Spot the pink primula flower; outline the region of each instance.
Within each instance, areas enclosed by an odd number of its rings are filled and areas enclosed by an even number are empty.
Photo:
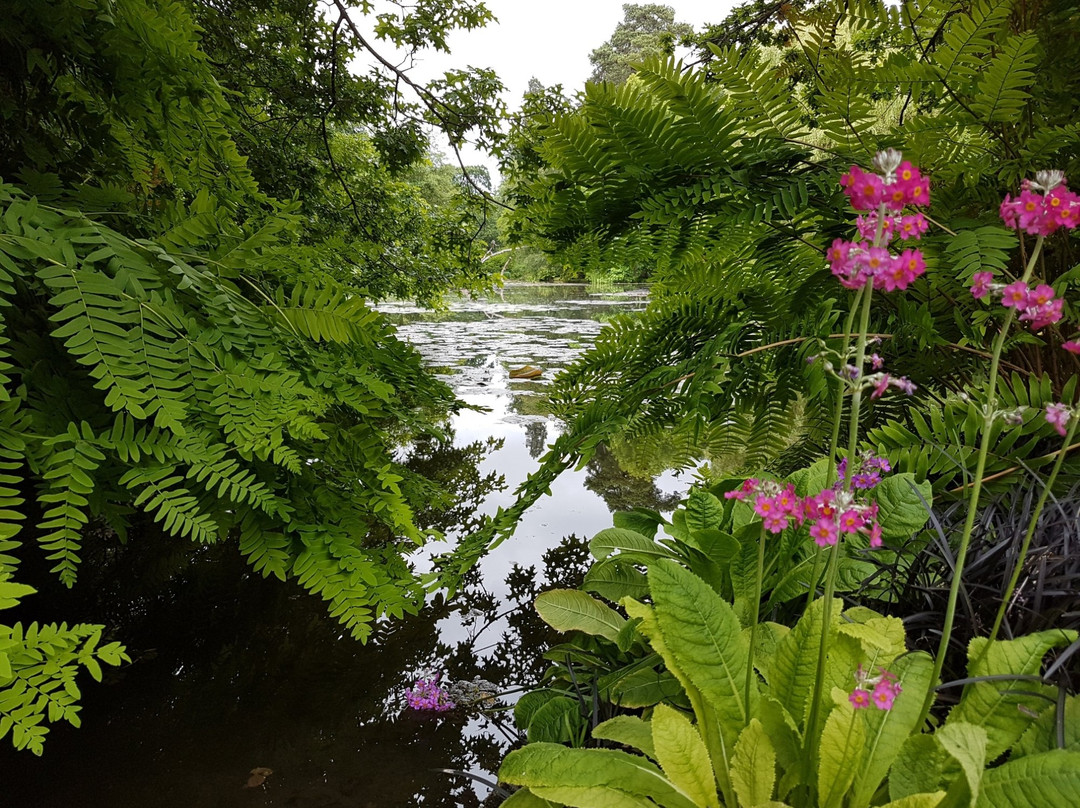
[[[993,280],[993,273],[989,272],[978,272],[973,275],[973,284],[971,287],[971,293],[973,297],[980,300],[989,296],[991,291],[991,284]]]
[[[1027,307],[1027,302],[1029,291],[1027,285],[1022,281],[1019,280],[1004,287],[1002,291],[1002,305],[1008,308],[1014,307],[1021,310]]]
[[[1046,408],[1046,419],[1063,438],[1066,434],[1066,429],[1072,415],[1071,410],[1068,406],[1062,403],[1051,403]]]

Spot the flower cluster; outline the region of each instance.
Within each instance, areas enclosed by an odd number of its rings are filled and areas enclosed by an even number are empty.
[[[841,185],[856,211],[870,211],[857,219],[856,225],[861,241],[835,240],[826,254],[832,272],[846,288],[858,289],[870,282],[886,291],[903,290],[926,270],[926,264],[919,249],[906,249],[894,256],[885,246],[897,235],[903,240],[919,239],[928,227],[925,217],[920,213],[893,215],[909,205],[921,206],[929,204],[929,182],[909,161],[902,161],[899,151],[887,150],[875,156],[874,164],[880,173],[869,173],[854,165],[841,179]]]
[[[877,518],[878,506],[876,502],[865,503],[858,501],[851,492],[833,489],[826,489],[818,494],[804,500],[804,519],[811,522],[810,535],[816,544],[822,547],[835,545],[843,534],[853,535],[862,533],[868,536],[870,547],[877,548],[882,544],[881,528]]]
[[[888,458],[877,457],[867,451],[857,456],[852,467],[851,480],[851,487],[860,490],[867,490],[876,486],[881,480],[882,473],[889,473],[892,469]],[[837,474],[842,480],[847,476],[848,460],[845,456],[837,466]]]
[[[980,300],[1000,294],[1002,307],[1016,309],[1019,314],[1019,320],[1030,324],[1033,331],[1037,331],[1050,324],[1060,321],[1063,315],[1063,299],[1055,297],[1054,289],[1047,284],[1038,284],[1032,289],[1025,282],[1019,280],[1007,285],[994,283],[994,275],[990,272],[978,272],[973,275],[973,282],[970,290],[973,297]]]
[[[797,526],[803,522],[803,501],[795,492],[794,485],[781,486],[778,482],[752,478],[744,481],[740,488],[724,494],[725,498],[743,500],[749,497],[753,497],[753,508],[756,514],[760,516],[765,529],[773,533],[781,533],[792,521]]]
[[[457,706],[450,698],[446,691],[438,684],[440,675],[430,678],[420,678],[415,682],[413,687],[406,692],[406,702],[408,707],[415,710],[445,712],[453,709]]]
[[[879,709],[884,710],[891,709],[895,700],[902,690],[894,675],[885,669],[879,667],[879,676],[869,676],[860,665],[855,673],[856,687],[850,695],[849,700],[855,709],[867,708],[872,704]]]
[[[884,360],[875,352],[869,358],[872,373],[866,374],[853,364],[843,364],[838,371],[832,360],[841,361],[839,354],[829,350],[825,355],[815,355],[808,357],[807,362],[815,362],[822,358],[822,364],[826,372],[833,373],[845,381],[856,383],[864,389],[871,389],[870,399],[878,399],[890,388],[894,388],[906,395],[913,395],[918,386],[905,377],[893,375],[883,371]]]
[[[841,176],[840,183],[855,210],[877,210],[882,206],[893,211],[902,211],[907,205],[924,206],[929,204],[930,195],[929,182],[910,161],[901,161],[899,151],[887,150],[878,154],[874,161],[881,174],[869,173],[857,166],[851,166],[849,172]]]
[[[1022,230],[1029,234],[1047,236],[1061,228],[1074,229],[1080,217],[1080,196],[1067,189],[1064,174],[1059,170],[1037,172],[1035,181],[1024,180],[1019,198],[1013,199],[1007,194],[1000,208],[1000,216],[1008,227]]]

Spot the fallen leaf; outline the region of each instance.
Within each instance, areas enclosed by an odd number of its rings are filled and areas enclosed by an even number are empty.
[[[265,767],[256,767],[251,770],[250,775],[244,787],[247,788],[255,788],[260,786],[265,782],[267,778],[273,774],[273,770]]]

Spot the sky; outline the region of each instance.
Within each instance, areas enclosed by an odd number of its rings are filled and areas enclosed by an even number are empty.
[[[518,106],[530,78],[535,77],[546,86],[561,83],[569,95],[581,88],[592,71],[588,54],[607,40],[623,17],[623,0],[484,0],[498,21],[476,31],[456,31],[449,39],[451,54],[429,53],[421,56],[411,74],[424,81],[437,76],[447,69],[471,66],[493,68],[507,88],[505,99],[512,110]],[[658,0],[675,9],[677,22],[685,22],[700,30],[703,24],[721,21],[737,0]],[[494,161],[476,150],[469,149],[462,152],[466,164],[487,164],[496,179]],[[435,147],[448,152],[447,146],[432,142]],[[380,50],[387,51],[386,43],[379,43]]]

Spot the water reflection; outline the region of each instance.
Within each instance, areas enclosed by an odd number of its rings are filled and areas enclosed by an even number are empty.
[[[295,585],[263,580],[246,565],[232,546],[201,548],[133,539],[86,557],[78,587],[69,593],[29,559],[23,573],[42,589],[33,606],[38,617],[107,623],[129,647],[135,663],[108,674],[105,684],[84,687],[83,729],[56,726],[41,760],[0,746],[0,785],[4,805],[101,807],[220,808],[267,806],[366,808],[413,805],[480,808],[489,791],[464,777],[435,770],[452,769],[490,778],[516,736],[505,711],[421,715],[403,711],[403,691],[416,676],[438,670],[454,681],[482,677],[508,692],[537,680],[546,665],[539,652],[553,639],[530,605],[542,588],[577,585],[587,563],[586,538],[611,524],[611,511],[633,506],[669,508],[686,485],[667,472],[642,481],[623,472],[614,455],[601,451],[587,468],[561,476],[526,516],[514,537],[486,557],[451,604],[438,598],[415,617],[380,626],[366,647],[353,642],[326,613],[325,606]],[[640,295],[595,295],[583,287],[508,288],[500,299],[460,301],[438,316],[403,305],[386,307],[404,338],[414,342],[473,408],[456,415],[444,441],[419,441],[402,450],[406,466],[441,484],[418,519],[452,537],[473,529],[481,517],[505,505],[562,426],[546,411],[542,394],[552,375],[592,341],[609,313],[641,305]],[[507,370],[528,363],[545,369],[539,381],[510,381]],[[255,766],[274,772],[258,788],[243,788]]]

